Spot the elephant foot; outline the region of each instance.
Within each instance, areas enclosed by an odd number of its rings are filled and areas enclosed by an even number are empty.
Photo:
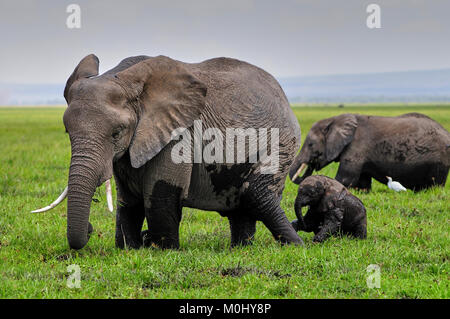
[[[144,247],[149,247],[165,249],[179,249],[179,239],[172,236],[166,236],[159,234],[151,234],[150,230],[146,230],[141,232],[141,235]]]
[[[319,236],[317,235],[313,237],[312,242],[315,243],[321,243],[325,241],[328,237],[329,236]]]
[[[117,248],[123,249],[128,248],[133,249],[137,249],[141,248],[143,244],[142,237],[139,237],[139,235],[131,236],[130,235],[126,236],[122,231],[119,232],[116,232],[115,239],[115,244]]]
[[[246,246],[252,244],[256,230],[256,219],[249,215],[245,212],[241,211],[236,211],[231,214],[228,217],[230,227],[231,237],[231,247],[242,246]]]
[[[249,238],[242,239],[234,241],[231,242],[231,248],[238,247],[242,247],[250,245],[254,244],[253,243],[253,237],[249,237]]]
[[[89,239],[93,231],[93,227],[91,223],[89,221],[88,224],[88,237]]]
[[[123,249],[125,248],[138,249],[143,245],[141,233],[143,223],[144,219],[144,210],[142,206],[138,205],[134,206],[118,205],[116,215],[116,226],[115,243],[116,247]]]
[[[361,226],[356,229],[353,230],[349,235],[354,238],[361,239],[366,239],[367,237],[367,231],[365,226]]]
[[[295,221],[294,219],[291,223],[292,226],[296,232],[300,231],[301,229],[300,224],[297,218]]]

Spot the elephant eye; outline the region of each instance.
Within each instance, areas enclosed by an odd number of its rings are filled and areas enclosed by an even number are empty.
[[[120,137],[122,130],[120,129],[116,130],[112,133],[112,138],[114,139],[118,139]]]
[[[124,128],[125,127],[121,126],[117,128],[113,131],[112,136],[112,138],[116,140],[120,138]]]

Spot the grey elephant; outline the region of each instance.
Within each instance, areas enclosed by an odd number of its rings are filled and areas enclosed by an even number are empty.
[[[68,180],[67,235],[69,246],[77,250],[85,246],[93,229],[89,221],[91,200],[95,189],[114,175],[117,187],[116,246],[137,248],[143,245],[142,229],[145,218],[147,222],[146,242],[162,248],[179,248],[179,227],[183,207],[217,211],[229,220],[232,245],[249,244],[254,236],[256,221],[262,221],[276,239],[283,243],[303,244],[280,206],[281,197],[286,177],[293,158],[299,147],[300,128],[283,91],[275,79],[265,71],[245,62],[229,58],[217,58],[198,63],[185,63],[163,56],[154,57],[142,56],[126,58],[115,67],[102,75],[98,76],[99,60],[95,55],[90,55],[81,60],[67,81],[64,93],[68,106],[62,119],[70,137],[72,154]],[[223,139],[224,149],[215,148],[221,143],[216,143],[210,153],[214,160],[202,158],[212,139],[216,142]],[[255,155],[255,144],[260,148],[264,141],[271,145],[270,152],[262,150]],[[276,169],[269,173],[262,171],[273,161]],[[235,128],[236,136],[228,140],[230,128]],[[233,141],[244,141],[244,151]]]
[[[353,195],[340,183],[335,180],[325,176],[317,175],[306,177],[300,184],[295,202],[295,212],[298,219],[291,222],[296,231],[315,232],[313,242],[322,242],[331,236],[339,234],[343,234],[362,239],[366,238],[367,234],[367,223],[366,210],[362,202],[357,197]],[[308,211],[304,217],[302,214],[302,207],[309,206]]]
[[[370,190],[372,178],[386,185],[388,181],[386,176],[390,176],[407,188],[418,191],[435,185],[444,186],[450,166],[450,133],[438,123],[425,115],[417,113],[410,113],[395,117],[370,116],[357,114],[345,114],[321,120],[315,123],[309,132],[299,153],[295,158],[289,174],[294,183],[299,183],[306,177],[311,175],[314,170],[319,170],[334,161],[340,163],[338,171],[335,178],[345,186]],[[301,175],[306,168],[305,174]]]

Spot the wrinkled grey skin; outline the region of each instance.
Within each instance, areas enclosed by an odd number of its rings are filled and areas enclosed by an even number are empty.
[[[98,76],[98,57],[90,54],[80,62],[67,82],[64,95],[69,105],[62,120],[70,137],[72,152],[68,186],[67,236],[70,248],[79,249],[87,244],[92,227],[89,222],[90,205],[95,189],[114,174],[118,196],[116,219],[116,246],[122,248],[126,246],[134,248],[154,244],[163,248],[179,248],[179,229],[182,207],[191,207],[206,210],[214,210],[229,218],[232,245],[248,244],[254,236],[256,220],[262,221],[276,239],[284,243],[303,244],[280,207],[281,196],[289,166],[299,146],[300,128],[284,94],[276,80],[263,70],[244,62],[227,58],[217,58],[194,64],[185,63],[162,56],[154,57],[140,56],[127,58],[110,71]],[[225,128],[278,128],[280,145],[279,154],[279,170],[274,174],[260,174],[261,162],[231,164],[209,163],[173,163],[171,153],[178,140],[171,140],[171,132],[178,127],[186,128],[192,133],[194,120],[202,120],[204,130],[209,127],[216,127],[225,135]],[[145,218],[149,226],[149,230],[141,233]],[[203,145],[209,144],[210,140],[204,140]]]
[[[311,175],[314,170],[319,170],[333,161],[340,162],[339,168],[335,178],[345,186],[367,190],[371,190],[371,179],[375,178],[379,182],[386,184],[388,175],[407,188],[418,191],[435,185],[444,186],[450,166],[450,133],[444,129],[441,125],[423,114],[409,113],[396,117],[371,116],[356,114],[344,114],[319,121],[314,124],[309,132],[299,153],[295,158],[289,173],[291,180],[302,163],[308,163],[308,168],[304,175],[297,177],[294,183],[298,184],[306,177]]]
[[[299,186],[297,196],[295,202],[295,211],[298,219],[291,222],[296,231],[314,232],[313,242],[322,242],[331,236],[339,234],[345,234],[353,237],[362,239],[366,238],[367,230],[367,224],[366,211],[362,202],[348,191],[344,186],[335,180],[325,176],[317,175],[306,177]],[[308,211],[304,217],[302,215],[302,207],[309,206]]]

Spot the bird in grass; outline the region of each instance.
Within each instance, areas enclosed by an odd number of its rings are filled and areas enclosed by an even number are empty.
[[[385,177],[388,179],[387,187],[397,192],[402,191],[406,191],[407,189],[402,185],[398,182],[394,181],[392,181],[392,178],[388,176]]]

